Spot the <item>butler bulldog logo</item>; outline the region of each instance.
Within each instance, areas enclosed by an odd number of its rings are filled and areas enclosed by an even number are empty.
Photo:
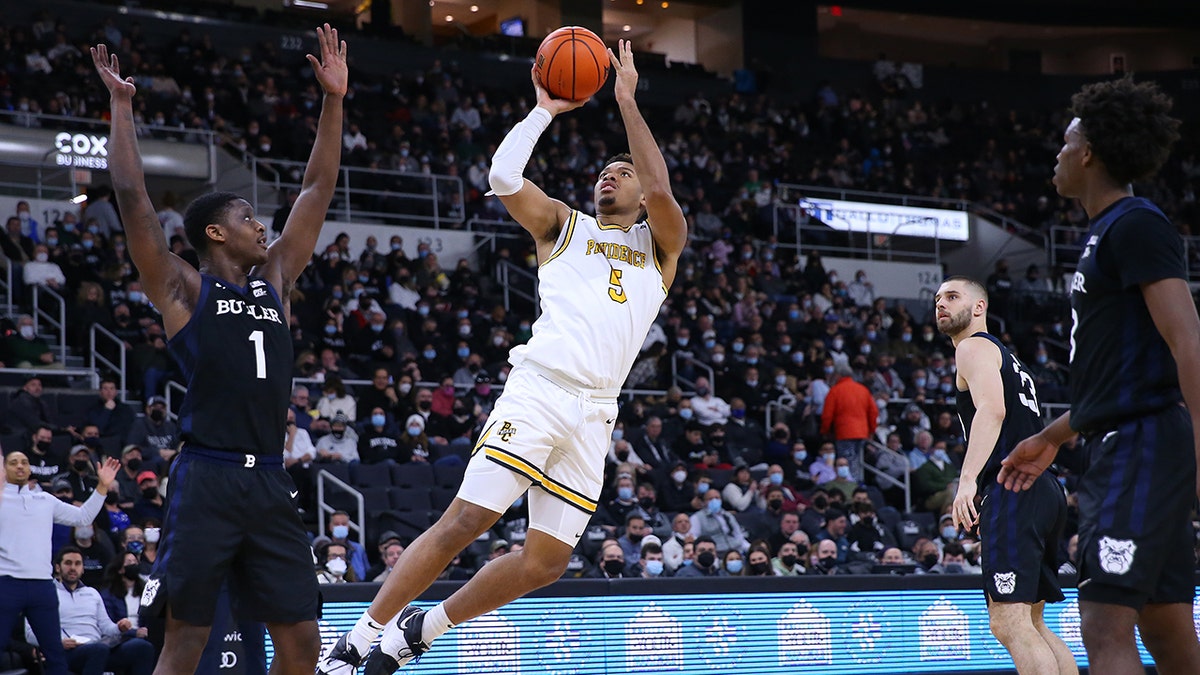
[[[999,594],[1008,595],[1014,593],[1016,582],[1015,572],[1009,572],[1005,573],[994,573],[994,583]]]
[[[1137,547],[1135,543],[1131,540],[1115,539],[1107,537],[1102,537],[1099,543],[1099,557],[1102,570],[1107,573],[1117,575],[1124,575],[1130,570]]]

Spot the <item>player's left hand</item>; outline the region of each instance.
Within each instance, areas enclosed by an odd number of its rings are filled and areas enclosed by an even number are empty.
[[[98,489],[105,493],[112,487],[118,473],[121,469],[121,461],[111,457],[106,457],[103,462],[97,464]]]
[[[318,81],[327,95],[344,96],[348,89],[347,46],[345,41],[339,41],[337,29],[327,23],[317,29],[317,34],[320,54],[319,58],[311,54],[306,54]]]
[[[964,531],[971,531],[978,519],[978,514],[975,504],[977,489],[976,480],[964,481],[960,480],[952,509],[953,524]]]
[[[615,72],[616,78],[614,94],[619,103],[622,100],[634,100],[637,87],[638,74],[634,64],[630,40],[618,40],[618,47],[619,55],[614,54],[610,47],[608,51],[612,68]]]

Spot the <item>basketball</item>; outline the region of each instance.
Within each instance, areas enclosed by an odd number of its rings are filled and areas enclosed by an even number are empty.
[[[535,66],[539,82],[552,97],[576,101],[585,99],[595,94],[606,82],[611,67],[606,46],[596,34],[586,28],[571,26],[558,29],[548,35],[540,45],[535,58]]]

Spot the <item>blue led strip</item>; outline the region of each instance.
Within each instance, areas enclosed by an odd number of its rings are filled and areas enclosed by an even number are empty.
[[[837,592],[554,597],[520,599],[497,611],[456,628],[438,640],[417,668],[424,674],[489,674],[602,675],[622,673],[659,673],[757,675],[778,668],[803,668],[805,673],[922,673],[1012,670],[1012,660],[989,632],[984,597],[977,589]],[[1080,639],[1076,590],[1067,588],[1065,601],[1045,608],[1046,623],[1066,641],[1081,667],[1088,664]],[[328,602],[321,623],[323,643],[328,644],[353,626],[368,602]],[[1139,640],[1143,663],[1152,663]]]

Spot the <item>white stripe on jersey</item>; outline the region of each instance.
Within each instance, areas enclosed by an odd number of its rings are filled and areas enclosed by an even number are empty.
[[[621,387],[667,294],[655,254],[652,232],[646,222],[637,223],[627,232],[616,226],[603,226],[592,216],[573,210],[564,225],[555,249],[538,269],[541,314],[532,327],[532,337],[527,344],[515,347],[510,354],[510,360],[515,366],[527,360],[585,386],[606,389]]]

